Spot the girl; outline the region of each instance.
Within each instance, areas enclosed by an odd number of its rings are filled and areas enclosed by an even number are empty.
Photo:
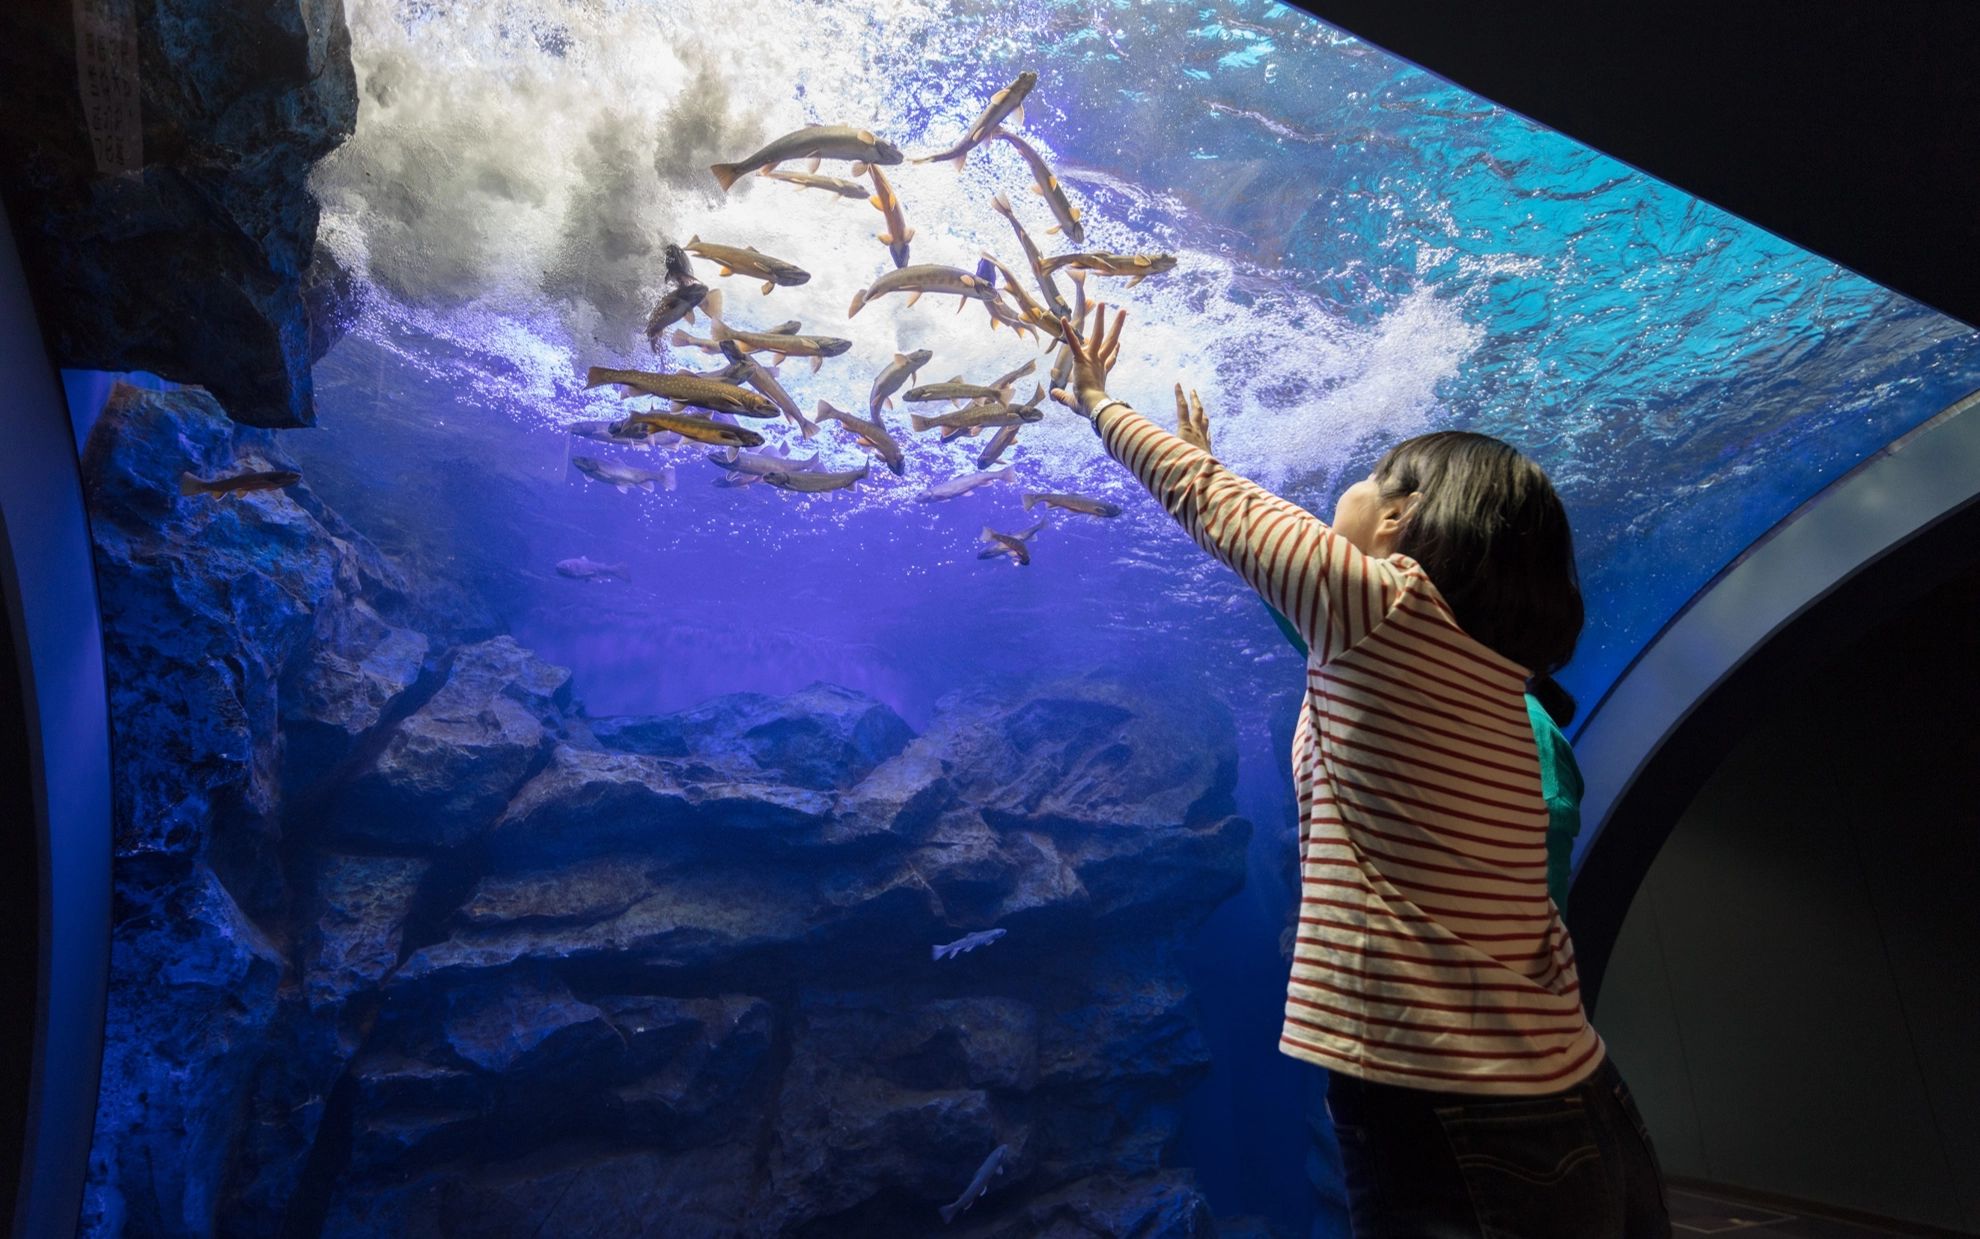
[[[1126,312],[1107,331],[1103,305],[1093,306],[1089,342],[1072,321],[1060,320],[1075,363],[1071,388],[1052,395],[1090,420],[1102,441],[1202,547],[1234,569],[1291,623],[1308,648],[1305,691],[1292,754],[1299,798],[1302,900],[1280,1049],[1330,1071],[1328,1097],[1357,1238],[1472,1236],[1591,1239],[1670,1235],[1658,1163],[1634,1101],[1582,1008],[1571,942],[1547,888],[1548,811],[1525,690],[1569,661],[1584,621],[1568,523],[1559,500],[1541,469],[1495,438],[1456,431],[1425,435],[1395,446],[1341,496],[1330,524],[1225,469],[1207,451],[1161,429],[1104,391]]]

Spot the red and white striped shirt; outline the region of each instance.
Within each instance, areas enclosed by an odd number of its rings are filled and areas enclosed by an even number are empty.
[[[1120,403],[1100,409],[1096,426],[1110,454],[1129,468],[1199,544],[1231,567],[1294,624],[1311,650],[1292,754],[1300,814],[1302,902],[1280,1045],[1285,1054],[1377,1083],[1456,1093],[1532,1096],[1579,1084],[1600,1065],[1606,1048],[1583,1011],[1571,940],[1546,887],[1546,811],[1535,740],[1524,701],[1526,670],[1466,635],[1422,567],[1405,555],[1371,559],[1309,512],[1249,481]]]

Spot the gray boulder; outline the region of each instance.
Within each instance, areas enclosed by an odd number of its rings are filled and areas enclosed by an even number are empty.
[[[733,693],[672,715],[593,719],[592,731],[606,747],[664,757],[696,757],[718,767],[765,772],[792,786],[822,790],[848,787],[906,746],[913,733],[892,709],[865,694],[823,683],[817,683],[781,699],[758,693]]]

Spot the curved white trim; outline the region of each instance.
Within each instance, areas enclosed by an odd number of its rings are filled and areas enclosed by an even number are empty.
[[[1584,828],[1573,853],[1576,870],[1649,761],[1715,687],[1798,615],[1864,568],[1980,495],[1980,392],[1955,403],[1827,487],[1773,529],[1706,587],[1652,642],[1597,705],[1573,740],[1587,790],[1582,806]]]

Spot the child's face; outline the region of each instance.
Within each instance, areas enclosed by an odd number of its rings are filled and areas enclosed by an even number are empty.
[[[1348,487],[1337,502],[1332,528],[1365,554],[1380,558],[1392,553],[1399,535],[1401,521],[1418,495],[1398,496],[1385,501],[1381,498],[1379,486],[1372,474]]]

